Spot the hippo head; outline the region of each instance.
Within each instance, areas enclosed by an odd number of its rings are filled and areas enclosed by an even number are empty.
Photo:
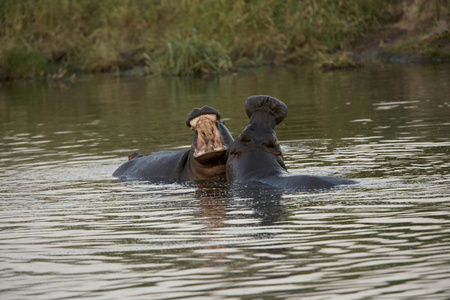
[[[191,148],[192,155],[196,161],[203,165],[210,164],[215,164],[227,159],[227,152],[230,146],[234,141],[230,133],[220,120],[221,115],[218,111],[208,106],[204,106],[201,108],[196,108],[191,112],[186,121],[186,125],[195,131]]]
[[[247,99],[245,104],[246,112],[250,120],[250,124],[243,130],[237,140],[240,149],[252,149],[256,147],[273,154],[277,155],[281,155],[281,150],[274,129],[276,125],[282,122],[287,115],[287,106],[282,102],[274,97],[262,95],[252,96]]]
[[[283,159],[281,150],[274,128],[287,116],[287,106],[279,100],[273,97],[260,95],[261,96],[252,96],[248,98],[245,105],[247,114],[250,120],[250,124],[243,130],[230,149],[227,164],[227,179],[236,181],[243,180],[244,178],[248,179],[251,174],[262,174],[265,172],[259,170],[271,170],[286,169]]]

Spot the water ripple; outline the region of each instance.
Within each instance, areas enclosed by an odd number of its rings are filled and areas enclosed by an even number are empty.
[[[302,85],[295,82],[300,77],[288,76],[283,83],[292,82],[289,126],[280,125],[281,144],[288,168],[295,174],[330,175],[357,179],[358,185],[324,191],[262,195],[237,194],[224,183],[175,183],[117,182],[111,175],[115,168],[126,160],[126,152],[136,144],[153,149],[166,148],[165,142],[178,149],[187,147],[177,126],[162,119],[182,120],[180,106],[210,104],[206,91],[189,96],[190,102],[176,101],[153,102],[146,98],[156,93],[148,87],[144,89],[142,104],[124,99],[101,98],[106,104],[100,109],[85,104],[76,106],[81,97],[65,103],[75,107],[55,126],[45,118],[32,122],[7,116],[0,142],[0,290],[2,299],[53,299],[76,298],[107,299],[450,299],[450,192],[449,124],[446,112],[448,90],[441,84],[433,101],[415,97],[424,91],[423,81],[442,82],[443,75],[431,80],[428,72],[403,92],[408,95],[380,95],[390,85],[385,81],[376,89],[370,72],[370,84],[353,84],[360,79],[349,73],[331,73]],[[21,116],[20,104],[11,101],[0,113]],[[329,97],[317,98],[318,89],[328,92],[328,88],[314,86],[313,81],[332,82]],[[341,90],[343,86],[361,87],[361,99],[348,100],[356,93]],[[134,119],[150,120],[154,127],[138,125]],[[123,110],[127,111],[128,124],[117,113]],[[59,113],[61,102],[59,95],[54,104]],[[202,103],[191,100],[204,93]],[[233,103],[227,115],[236,116]],[[114,86],[125,88],[127,84],[114,82]],[[135,91],[142,86],[129,83]],[[102,117],[104,107],[111,113]],[[254,81],[245,85],[245,94]],[[216,102],[226,108],[227,101]],[[309,96],[297,99],[303,92]],[[243,121],[236,117],[230,123]],[[82,113],[71,116],[79,108]],[[282,94],[287,88],[276,90]],[[54,110],[48,118],[55,118]],[[420,89],[413,93],[416,84]],[[333,97],[341,93],[341,99]],[[170,133],[163,131],[168,126]]]

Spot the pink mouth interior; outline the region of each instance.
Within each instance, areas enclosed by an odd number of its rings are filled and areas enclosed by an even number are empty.
[[[196,145],[194,145],[194,157],[198,157],[210,152],[221,151],[225,150],[223,146],[222,139],[219,133],[217,126],[217,116],[213,114],[205,114],[193,119],[190,123],[193,129],[197,131],[198,135]]]

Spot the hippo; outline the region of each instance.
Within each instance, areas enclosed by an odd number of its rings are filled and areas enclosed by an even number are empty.
[[[245,106],[246,112],[250,120],[249,124],[242,132],[229,149],[229,154],[226,167],[226,176],[228,182],[249,187],[260,186],[261,188],[268,187],[280,190],[305,190],[328,189],[340,185],[347,185],[357,183],[353,180],[331,177],[303,175],[294,175],[289,173],[284,163],[281,149],[274,129],[287,115],[288,109],[285,103],[273,97],[264,95],[250,96],[246,101]]]
[[[193,140],[190,149],[174,151],[163,151],[148,155],[144,155],[134,152],[128,156],[128,161],[124,163],[116,169],[113,175],[123,181],[135,180],[158,181],[212,180],[218,179],[221,180],[226,180],[226,163],[228,150],[234,140],[229,131],[220,119],[221,116],[219,112],[213,108],[208,106],[204,106],[201,108],[194,108],[186,120],[186,125],[191,128],[194,132]]]

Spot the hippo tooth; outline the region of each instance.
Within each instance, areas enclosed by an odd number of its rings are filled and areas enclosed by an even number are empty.
[[[213,152],[214,148],[213,145],[210,145],[210,150],[212,150]]]
[[[199,151],[198,151],[196,147],[194,145],[193,149],[194,147],[194,153],[197,155]]]
[[[192,129],[192,126],[195,129],[200,118],[207,118],[213,121],[218,122],[217,117],[217,115],[213,114],[203,114],[205,115],[201,115],[190,120],[189,123]]]
[[[199,118],[200,117],[196,117],[189,121],[190,126],[195,129],[196,126]]]

